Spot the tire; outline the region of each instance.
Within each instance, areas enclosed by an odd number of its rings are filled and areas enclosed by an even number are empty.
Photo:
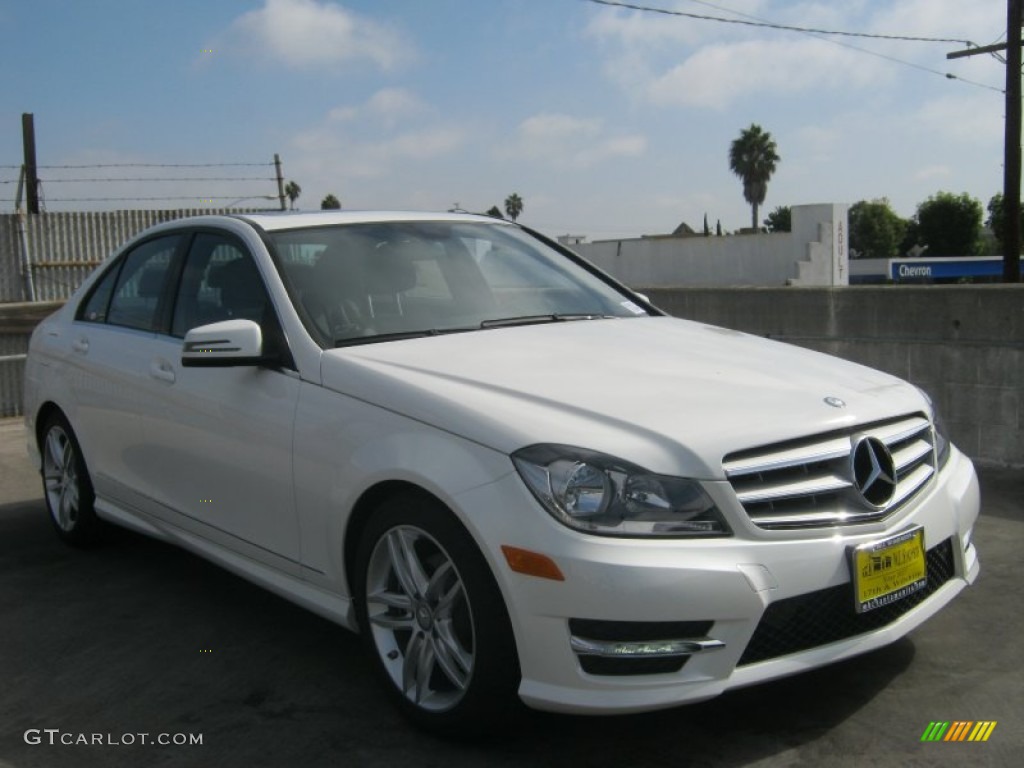
[[[44,496],[50,516],[59,537],[68,544],[78,547],[89,547],[99,542],[103,529],[103,523],[97,518],[94,508],[95,493],[78,442],[69,424],[61,413],[53,413],[45,422],[40,443],[42,459],[42,477]]]
[[[367,525],[358,547],[354,582],[357,616],[363,641],[387,689],[403,713],[421,728],[446,736],[472,738],[506,725],[522,708],[517,695],[520,673],[511,625],[502,595],[487,564],[470,535],[444,506],[428,495],[405,493],[382,502]]]

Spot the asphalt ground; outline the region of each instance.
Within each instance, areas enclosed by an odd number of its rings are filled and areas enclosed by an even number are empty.
[[[1024,575],[1024,471],[981,468],[983,512],[975,537],[983,565],[979,580],[944,611],[902,641],[868,655],[780,681],[730,693],[706,703],[635,716],[599,718],[533,714],[504,735],[473,743],[447,742],[416,731],[392,709],[354,635],[181,550],[123,531],[97,551],[67,549],[54,535],[42,501],[39,480],[27,461],[21,421],[0,421],[0,768],[83,766],[445,766],[616,766],[1019,766],[1024,752],[1024,625],[1021,592]],[[996,721],[988,742],[920,742],[931,721]],[[201,738],[202,744],[141,744],[146,740]]]

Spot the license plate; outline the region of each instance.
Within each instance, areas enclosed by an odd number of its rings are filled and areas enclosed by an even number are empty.
[[[859,545],[851,550],[851,567],[853,578],[855,606],[858,613],[863,613],[900,600],[924,588],[927,583],[927,572],[923,528],[916,527],[885,539]]]

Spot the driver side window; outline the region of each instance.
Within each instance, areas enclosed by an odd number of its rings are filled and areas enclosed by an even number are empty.
[[[247,319],[262,324],[269,309],[269,298],[261,276],[251,255],[235,241],[222,235],[201,232],[195,237],[187,255],[172,322],[172,336],[183,337],[190,328],[230,319]]]

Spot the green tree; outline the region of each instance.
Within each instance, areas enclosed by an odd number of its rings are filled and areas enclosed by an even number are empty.
[[[491,208],[486,211],[486,215],[496,218],[504,218],[499,208],[494,204]]]
[[[928,246],[928,256],[974,256],[979,250],[979,239],[982,221],[982,206],[980,202],[966,193],[956,194],[943,191],[929,197],[919,205],[915,216],[918,243]]]
[[[341,201],[332,193],[330,193],[324,197],[321,203],[321,210],[340,210],[342,207]]]
[[[517,220],[523,209],[524,205],[522,198],[516,193],[511,193],[506,199],[504,203],[506,213],[513,221]]]
[[[1005,207],[1004,198],[1002,193],[996,193],[989,201],[987,205],[988,217],[985,223],[989,228],[1000,245],[1002,245],[1005,232]],[[1022,209],[1021,216],[1021,221],[1022,229],[1024,229],[1024,209]]]
[[[788,206],[777,206],[773,211],[769,213],[764,223],[769,232],[775,233],[780,232],[791,232],[791,208]]]
[[[742,180],[744,197],[752,209],[752,229],[756,231],[758,227],[758,209],[765,199],[769,180],[781,159],[777,152],[777,146],[771,135],[756,124],[751,124],[749,128],[743,130],[738,138],[733,141],[730,147],[729,158],[730,169]]]
[[[703,235],[706,237],[710,236],[710,229],[706,212],[705,211],[703,222]]]
[[[908,222],[900,217],[893,211],[887,197],[873,200],[861,200],[851,206],[848,213],[849,225],[849,243],[851,252],[856,252],[856,258],[893,258],[901,255],[901,247],[908,230]]]
[[[295,202],[301,194],[301,187],[294,181],[289,181],[284,187],[285,196],[289,199],[290,207],[293,211],[295,207]]]

